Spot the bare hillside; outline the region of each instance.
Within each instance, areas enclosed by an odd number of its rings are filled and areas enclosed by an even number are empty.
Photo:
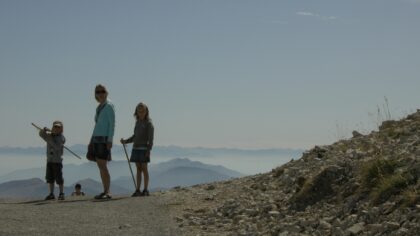
[[[328,146],[318,146],[304,153],[301,158],[274,169],[269,173],[246,177],[223,182],[178,189],[164,193],[173,201],[172,209],[181,228],[186,235],[364,235],[417,235],[420,230],[420,180],[420,110],[399,121],[385,121],[378,130],[366,136],[354,131],[351,140],[343,140]]]

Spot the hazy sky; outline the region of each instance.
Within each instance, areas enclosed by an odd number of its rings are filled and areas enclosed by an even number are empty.
[[[106,85],[116,109],[116,129],[114,141],[131,136],[134,125],[133,111],[137,103],[142,101],[148,104],[156,130],[156,145],[253,148],[279,147],[308,148],[317,144],[327,144],[357,128],[368,130],[374,127],[375,115],[368,115],[384,104],[384,96],[388,97],[391,114],[398,118],[418,108],[420,103],[420,1],[412,0],[309,0],[305,1],[285,0],[236,0],[98,1],[75,0],[69,1],[46,1],[0,0],[0,146],[39,146],[43,144],[30,123],[50,126],[54,119],[63,120],[68,144],[87,143],[93,129],[93,118],[96,105],[93,95],[94,86],[98,83]]]

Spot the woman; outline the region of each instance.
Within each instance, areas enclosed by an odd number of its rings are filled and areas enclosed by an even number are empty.
[[[111,199],[110,191],[110,175],[107,166],[107,162],[111,160],[111,151],[114,132],[115,124],[115,112],[113,104],[108,100],[107,101],[108,92],[105,86],[98,84],[95,89],[95,98],[99,104],[96,110],[95,121],[95,125],[90,143],[91,149],[96,162],[99,169],[102,182],[103,186],[103,192],[95,196],[95,199]]]
[[[122,139],[120,141],[122,144],[131,143],[133,142],[132,154],[131,155],[130,162],[135,162],[137,169],[137,183],[135,192],[131,195],[134,197],[141,196],[149,196],[148,186],[149,182],[148,164],[150,161],[150,152],[153,146],[154,132],[154,127],[151,120],[149,116],[149,110],[147,106],[143,103],[139,103],[136,108],[134,114],[136,119],[136,123],[134,133],[131,137],[126,140]],[[144,176],[144,188],[143,192],[140,191],[142,176],[142,172]]]

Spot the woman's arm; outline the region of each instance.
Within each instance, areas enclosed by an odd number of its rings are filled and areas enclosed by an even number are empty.
[[[111,143],[112,145],[114,133],[115,127],[115,111],[113,106],[114,105],[108,104],[105,111],[107,116],[106,116],[108,120],[108,131],[107,135],[108,139],[108,143]]]

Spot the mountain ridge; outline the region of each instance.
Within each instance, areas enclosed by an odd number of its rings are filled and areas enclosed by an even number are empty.
[[[221,166],[205,164],[197,161],[192,161],[186,158],[182,159],[175,159],[165,162],[150,165],[149,168],[150,181],[149,188],[152,191],[162,190],[177,186],[188,186],[210,182],[224,180],[244,176],[240,173]],[[44,196],[47,190],[47,185],[41,179],[45,172],[44,168],[33,168],[31,169],[17,171],[2,177],[0,179],[12,179],[7,182],[0,183],[0,198],[40,198]],[[75,183],[80,183],[86,194],[96,194],[102,191],[102,184],[95,163],[86,163],[78,165],[72,164],[64,165],[65,193],[72,193]],[[134,190],[132,178],[129,173],[126,161],[114,161],[109,167],[112,176],[111,183],[111,192],[118,195],[131,193]],[[33,180],[39,180],[34,185]],[[116,174],[118,169],[120,174]],[[136,174],[134,166],[134,175]],[[37,189],[33,189],[35,185]],[[71,178],[66,176],[72,176]]]
[[[194,147],[183,147],[172,145],[168,146],[155,146],[153,149],[153,154],[158,156],[165,157],[194,157],[192,156],[201,157],[211,157],[211,156],[224,154],[225,155],[255,156],[256,155],[260,156],[285,155],[293,155],[297,153],[302,153],[304,149],[282,148],[241,149],[239,148],[216,148]],[[0,147],[0,154],[40,154],[40,155],[45,153],[45,146],[40,146],[38,147]],[[87,149],[87,145],[79,144],[68,146],[71,150],[82,156],[86,154]],[[113,153],[119,154],[124,153],[123,146],[116,143],[112,149]],[[127,146],[130,148],[130,145]]]

